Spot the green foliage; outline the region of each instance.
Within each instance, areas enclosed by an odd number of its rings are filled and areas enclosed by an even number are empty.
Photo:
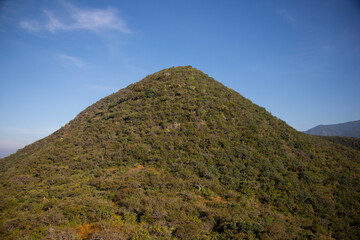
[[[343,145],[347,147],[349,147],[353,148],[357,150],[360,150],[360,140],[359,138],[349,137],[345,137],[327,136],[318,136],[321,137],[323,139],[336,143]]]
[[[48,137],[26,147],[15,154],[0,161],[0,238],[9,239],[331,239],[359,239],[360,205],[359,168],[360,152],[323,139],[298,132],[250,101],[196,69],[187,66],[167,69],[148,76],[143,80],[105,98],[86,109],[68,124]]]
[[[34,239],[35,240],[39,239],[43,239],[48,235],[48,231],[46,227],[41,227],[43,228],[38,228],[33,230],[30,234],[30,239]]]

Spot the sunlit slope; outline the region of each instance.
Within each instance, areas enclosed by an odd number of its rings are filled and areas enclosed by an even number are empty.
[[[77,239],[255,239],[359,239],[360,205],[359,169],[360,151],[298,132],[260,107],[195,68],[187,66],[166,69],[151,75],[99,101],[82,112],[68,124],[53,134],[1,160],[0,197],[1,219],[1,237],[7,239]]]

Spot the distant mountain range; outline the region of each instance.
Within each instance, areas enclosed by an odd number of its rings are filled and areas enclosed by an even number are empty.
[[[344,123],[327,125],[320,125],[305,131],[305,133],[313,135],[328,136],[336,136],[355,137],[360,138],[360,120],[356,121],[353,121]]]

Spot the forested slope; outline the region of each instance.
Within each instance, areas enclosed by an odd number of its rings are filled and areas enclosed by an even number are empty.
[[[48,137],[37,142],[0,161],[0,237],[6,239],[255,239],[358,239],[360,235],[360,199],[359,174],[360,152],[323,139],[298,132],[260,107],[195,68],[187,66],[166,69],[148,76],[141,81],[104,98],[86,109],[68,124]]]

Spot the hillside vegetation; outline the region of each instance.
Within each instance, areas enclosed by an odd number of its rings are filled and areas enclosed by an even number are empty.
[[[336,143],[358,150],[360,150],[360,138],[348,137],[329,136],[319,136],[323,139]]]
[[[195,68],[187,66],[166,69],[151,75],[99,101],[82,112],[72,121],[48,137],[26,147],[15,154],[0,160],[0,239],[273,239],[359,239],[360,235],[360,151],[313,136],[298,132],[260,107]]]

